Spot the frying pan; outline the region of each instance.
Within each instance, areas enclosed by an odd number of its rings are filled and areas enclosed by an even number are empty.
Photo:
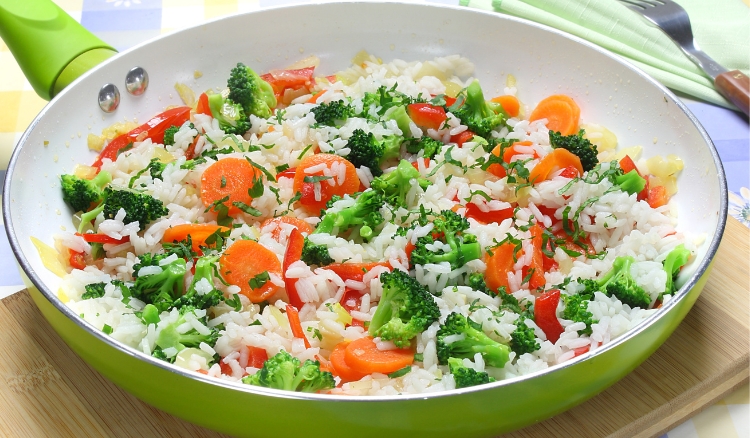
[[[671,92],[626,62],[582,40],[532,22],[464,8],[384,2],[343,2],[288,6],[228,17],[164,36],[114,56],[84,74],[58,93],[31,124],[11,157],[3,192],[3,213],[10,244],[27,278],[31,295],[45,317],[74,351],[110,380],[141,399],[165,411],[208,428],[238,436],[489,436],[513,430],[555,415],[599,393],[635,368],[661,345],[692,307],[705,283],[725,226],[727,207],[725,177],[716,150],[699,122]],[[352,397],[292,393],[220,381],[173,366],[118,343],[80,319],[56,296],[61,279],[44,268],[30,237],[50,243],[58,229],[72,227],[69,210],[59,195],[58,174],[69,173],[76,163],[91,163],[96,155],[85,147],[85,135],[124,119],[143,120],[180,101],[172,86],[179,81],[199,90],[224,86],[229,68],[240,60],[260,72],[282,67],[310,54],[322,59],[318,74],[330,74],[349,65],[350,58],[363,48],[380,57],[413,60],[458,53],[476,62],[476,75],[490,94],[501,92],[508,72],[517,77],[520,101],[531,103],[553,93],[568,93],[581,102],[582,117],[616,132],[621,145],[643,144],[645,156],[677,154],[687,163],[679,180],[680,190],[675,197],[680,229],[704,240],[694,260],[679,278],[680,291],[659,311],[611,343],[562,364],[515,379],[435,394],[370,397]],[[135,65],[144,68],[150,76],[150,88],[140,97],[123,93],[119,108],[111,114],[100,111],[96,95],[104,83],[122,84],[126,73]],[[38,86],[54,95],[60,74]],[[108,51],[107,45],[96,41],[94,49]]]

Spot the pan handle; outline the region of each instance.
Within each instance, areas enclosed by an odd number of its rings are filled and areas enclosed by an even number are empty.
[[[25,75],[38,95],[46,100],[50,99],[70,83],[86,71],[115,54],[116,50],[102,41],[78,23],[50,0],[0,0],[0,36],[13,54]]]

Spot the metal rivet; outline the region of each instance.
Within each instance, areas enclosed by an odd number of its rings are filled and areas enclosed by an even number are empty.
[[[118,89],[114,84],[108,83],[101,87],[98,97],[98,103],[101,109],[106,113],[110,113],[116,110],[119,105],[120,101],[120,93]]]
[[[125,83],[127,91],[131,94],[136,96],[140,95],[144,93],[148,86],[149,80],[147,72],[141,67],[134,67],[127,73]]]

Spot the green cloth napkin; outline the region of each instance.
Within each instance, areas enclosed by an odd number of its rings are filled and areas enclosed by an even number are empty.
[[[559,29],[587,40],[622,56],[670,88],[696,98],[730,108],[735,107],[716,91],[711,80],[660,30],[616,0],[460,0],[460,5],[508,14],[544,24]],[[678,0],[690,17],[697,45],[715,60],[729,70],[739,70],[746,74],[750,74],[750,3],[746,4],[741,0]]]

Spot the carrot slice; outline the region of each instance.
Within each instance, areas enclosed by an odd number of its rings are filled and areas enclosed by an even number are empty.
[[[250,281],[260,274],[266,273],[281,276],[281,264],[276,254],[254,240],[238,240],[231,245],[219,259],[220,272],[225,281],[240,287],[240,292],[254,303],[260,303],[277,292],[279,288],[269,280],[255,287],[250,286]]]
[[[498,96],[491,99],[492,102],[499,103],[508,116],[513,117],[517,117],[520,111],[520,102],[515,96],[511,95],[501,95],[503,96]]]
[[[486,285],[492,290],[497,290],[503,286],[509,294],[508,273],[512,271],[514,263],[515,245],[510,242],[506,242],[496,247],[491,249],[491,254],[488,253],[486,262],[487,266],[485,277]]]
[[[272,237],[276,240],[279,241],[282,230],[280,226],[282,224],[288,224],[293,226],[302,233],[309,234],[314,230],[312,226],[303,220],[292,216],[286,215],[267,219],[261,224],[260,228],[262,229],[271,224],[276,224],[276,227],[271,232]]]
[[[300,192],[302,196],[299,202],[308,212],[317,214],[324,209],[327,202],[335,195],[342,196],[346,194],[353,194],[359,190],[360,184],[354,165],[344,158],[334,154],[321,153],[305,156],[296,168],[293,185],[294,192]],[[336,176],[332,176],[333,186],[327,179],[317,182],[306,182],[304,178],[324,177],[324,170],[319,170],[309,173],[305,170],[322,164],[330,169],[336,164],[345,166],[345,176],[343,181],[340,185]],[[316,183],[320,188],[320,199],[316,199],[315,192]]]
[[[538,224],[534,224],[529,230],[531,234],[532,254],[532,259],[530,265],[524,268],[523,273],[525,279],[530,272],[530,276],[528,284],[530,289],[536,289],[545,286],[546,282],[544,275],[544,264],[542,248],[543,238],[543,230]]]
[[[181,224],[169,228],[165,230],[162,240],[163,243],[173,243],[183,241],[190,237],[192,245],[192,250],[199,253],[203,251],[199,248],[209,246],[206,242],[207,238],[218,231],[224,232],[228,232],[229,228],[217,225],[209,224]]]
[[[336,273],[344,281],[349,280],[362,281],[365,274],[378,266],[382,266],[391,269],[391,265],[387,262],[371,262],[369,263],[335,263],[327,265],[324,269],[328,269]]]
[[[547,119],[547,129],[559,132],[563,135],[570,135],[578,133],[578,129],[580,114],[580,109],[573,99],[565,95],[552,95],[540,101],[529,117],[530,122],[542,119]]]
[[[222,203],[228,207],[228,215],[233,215],[242,211],[232,203],[239,202],[249,205],[253,199],[247,191],[256,183],[260,181],[261,171],[257,169],[245,159],[229,157],[215,162],[204,171],[201,180],[201,198],[206,208],[228,196],[228,201]]]
[[[356,370],[346,363],[346,349],[350,342],[344,341],[336,345],[328,358],[333,369],[331,372],[341,378],[343,382],[348,382],[360,380],[368,374]]]
[[[345,361],[350,367],[359,372],[367,374],[378,373],[387,374],[401,369],[412,364],[414,360],[414,351],[407,349],[379,350],[372,337],[364,337],[353,341],[346,347],[345,354]]]
[[[583,174],[583,170],[580,159],[575,155],[567,150],[562,148],[557,148],[541,159],[539,163],[531,170],[529,177],[529,181],[533,183],[538,183],[547,180],[551,174],[558,170],[573,166],[577,171],[579,176]]]
[[[510,163],[512,159],[515,155],[522,154],[522,152],[515,147],[518,146],[532,146],[532,141],[522,141],[520,142],[515,142],[503,152],[503,161],[506,163]],[[506,177],[506,169],[501,165],[496,163],[490,165],[487,170],[490,173],[501,178]],[[500,156],[501,148],[500,146],[496,146],[491,153],[496,156]],[[535,151],[534,158],[539,158]]]

